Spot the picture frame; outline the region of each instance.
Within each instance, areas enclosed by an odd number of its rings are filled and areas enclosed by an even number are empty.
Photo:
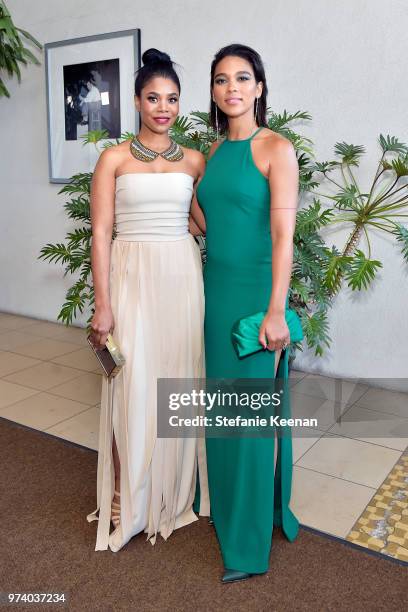
[[[134,103],[134,86],[135,74],[141,65],[141,31],[137,28],[132,29],[59,41],[45,44],[45,58],[48,140],[49,182],[54,183],[68,183],[73,175],[82,172],[92,172],[100,153],[95,146],[83,146],[87,133],[92,130],[106,130],[110,136],[106,139],[115,142],[120,135],[127,132],[136,133],[139,119]]]

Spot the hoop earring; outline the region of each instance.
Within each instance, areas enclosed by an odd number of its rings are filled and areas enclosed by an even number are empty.
[[[259,98],[256,98],[255,109],[255,122],[258,123],[258,106]]]
[[[214,100],[215,108],[215,114],[216,132],[216,138],[218,141],[219,137],[219,131],[218,114],[218,108]]]

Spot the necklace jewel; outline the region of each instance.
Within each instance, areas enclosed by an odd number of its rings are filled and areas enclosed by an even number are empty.
[[[180,146],[170,137],[170,145],[164,152],[158,152],[151,149],[142,144],[137,135],[130,141],[130,150],[133,156],[137,159],[144,162],[150,162],[155,160],[159,155],[168,161],[173,162],[183,160],[184,154]]]

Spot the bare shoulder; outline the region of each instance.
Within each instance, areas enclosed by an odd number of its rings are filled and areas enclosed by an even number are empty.
[[[288,161],[296,159],[296,155],[294,147],[291,141],[282,135],[267,128],[261,131],[258,137],[254,140],[267,156],[271,159],[287,160]]]
[[[189,148],[183,146],[181,147],[186,158],[189,162],[195,166],[199,166],[206,161],[203,154],[199,151],[195,149]]]
[[[183,146],[182,149],[184,154],[185,160],[191,172],[196,178],[200,177],[203,173],[205,168],[205,159],[203,154],[199,151],[195,149],[189,148]]]
[[[110,170],[115,170],[128,155],[129,153],[129,141],[125,141],[121,143],[116,145],[110,146],[103,150],[100,156],[98,161],[98,165]]]

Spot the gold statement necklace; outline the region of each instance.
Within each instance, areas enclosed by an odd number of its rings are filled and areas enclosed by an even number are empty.
[[[144,162],[150,162],[155,160],[159,156],[168,161],[174,162],[179,161],[185,156],[180,146],[170,137],[170,146],[164,152],[158,152],[151,149],[142,144],[137,135],[133,137],[130,143],[130,150],[133,156],[137,159]]]

